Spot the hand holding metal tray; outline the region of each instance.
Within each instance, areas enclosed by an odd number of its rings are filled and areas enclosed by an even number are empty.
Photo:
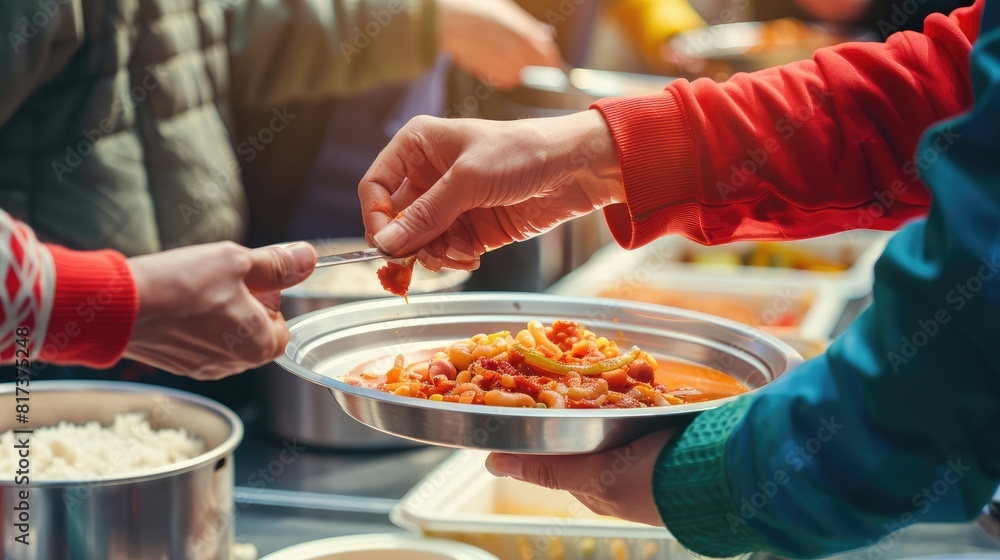
[[[400,299],[385,299],[335,307],[305,315],[289,322],[290,342],[277,363],[294,374],[330,389],[337,401],[350,416],[378,430],[406,438],[441,446],[536,454],[590,453],[614,448],[661,428],[684,423],[701,411],[717,407],[730,399],[672,406],[631,409],[560,409],[514,408],[446,403],[394,395],[345,383],[341,377],[368,363],[373,371],[390,368],[395,355],[424,354],[478,333],[520,329],[531,318],[547,323],[560,319],[576,320],[597,333],[620,333],[626,344],[639,346],[653,355],[685,360],[723,371],[754,391],[803,362],[798,353],[775,337],[745,325],[704,314],[660,306],[606,299],[506,293],[464,293],[412,297],[408,305]]]

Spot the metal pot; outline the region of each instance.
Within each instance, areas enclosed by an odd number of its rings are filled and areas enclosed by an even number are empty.
[[[234,472],[232,453],[243,438],[243,424],[234,412],[216,402],[185,392],[148,385],[122,382],[82,381],[31,382],[29,424],[15,423],[15,389],[12,383],[0,385],[0,410],[9,411],[0,421],[0,431],[52,426],[64,421],[80,424],[92,421],[110,424],[117,413],[146,411],[154,428],[182,428],[205,441],[208,451],[197,457],[141,475],[82,481],[34,481],[20,486],[9,480],[0,481],[0,536],[3,540],[5,560],[162,560],[180,558],[195,560],[229,560],[235,532],[232,524]],[[27,524],[29,545],[14,540],[22,534],[17,523]]]
[[[311,446],[346,449],[384,449],[416,446],[414,442],[386,434],[361,424],[346,414],[327,390],[293,375],[273,363],[264,367],[258,387],[258,401],[262,408],[264,422],[271,433],[280,438],[297,440]],[[375,270],[383,264],[380,260],[319,269],[305,282],[283,292],[281,308],[285,318],[290,319],[314,311],[347,303],[392,296],[383,290],[376,278]],[[459,291],[471,275],[467,272],[453,270],[431,273],[418,266],[414,271],[410,294],[417,294]],[[321,254],[346,252],[368,247],[364,239],[335,239],[314,243]]]
[[[266,557],[261,560],[498,560],[496,557],[480,549],[467,544],[443,539],[431,539],[407,535],[387,534],[367,534],[324,539],[305,543],[282,550]]]

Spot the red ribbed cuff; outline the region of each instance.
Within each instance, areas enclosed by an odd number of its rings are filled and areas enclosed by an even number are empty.
[[[600,111],[608,123],[616,142],[627,203],[606,207],[605,216],[612,234],[618,243],[628,249],[637,248],[669,233],[678,233],[694,239],[704,238],[697,201],[702,188],[691,130],[678,98],[669,89],[659,94],[632,98],[599,100],[590,107]]]
[[[121,358],[130,339],[138,311],[138,296],[135,284],[123,254],[109,250],[81,252],[50,245],[55,271],[55,295],[41,360],[56,364],[71,364],[97,368],[111,367]]]

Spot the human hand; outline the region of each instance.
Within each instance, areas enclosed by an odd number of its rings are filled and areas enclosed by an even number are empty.
[[[520,70],[526,66],[544,66],[561,67],[563,62],[553,36],[552,28],[534,18],[511,0],[439,0],[441,48],[448,53],[457,65],[478,78],[502,90],[510,89],[520,84]]]
[[[295,285],[309,276],[314,268],[317,256],[314,248],[305,242],[286,247],[266,247],[252,250],[230,242],[223,242],[188,247],[129,259],[128,263],[139,294],[139,312],[125,357],[175,373],[201,380],[215,380],[267,363],[283,351],[289,336],[279,309],[281,289]]]
[[[617,449],[597,454],[556,456],[492,454],[486,460],[487,469],[496,476],[507,476],[547,488],[568,491],[589,509],[595,513],[655,526],[664,526],[653,497],[652,483],[653,475],[658,456],[676,430],[666,429],[646,436],[630,444]]]
[[[616,146],[602,115],[593,110],[562,117],[505,122],[418,117],[410,121],[383,150],[360,183],[359,190],[368,240],[389,255],[404,256],[416,253],[424,266],[434,271],[444,267],[474,270],[483,252],[548,231],[558,224],[624,199]]]

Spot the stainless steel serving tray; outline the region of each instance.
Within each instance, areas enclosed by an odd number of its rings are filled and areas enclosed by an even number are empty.
[[[668,307],[606,299],[511,293],[462,293],[411,297],[408,305],[402,300],[380,300],[344,305],[307,314],[289,322],[290,342],[277,363],[297,376],[326,387],[350,416],[378,430],[422,442],[452,447],[539,454],[587,453],[614,448],[658,429],[687,422],[698,413],[718,406],[732,399],[658,408],[615,410],[576,410],[522,409],[446,403],[397,396],[347,384],[339,378],[367,363],[372,371],[389,368],[395,355],[425,352],[477,334],[520,329],[532,318],[548,323],[560,318],[579,321],[596,333],[615,336],[620,332],[626,346],[635,344],[654,355],[679,358],[724,371],[755,390],[803,362],[797,351],[769,334],[735,322],[707,315]]]

